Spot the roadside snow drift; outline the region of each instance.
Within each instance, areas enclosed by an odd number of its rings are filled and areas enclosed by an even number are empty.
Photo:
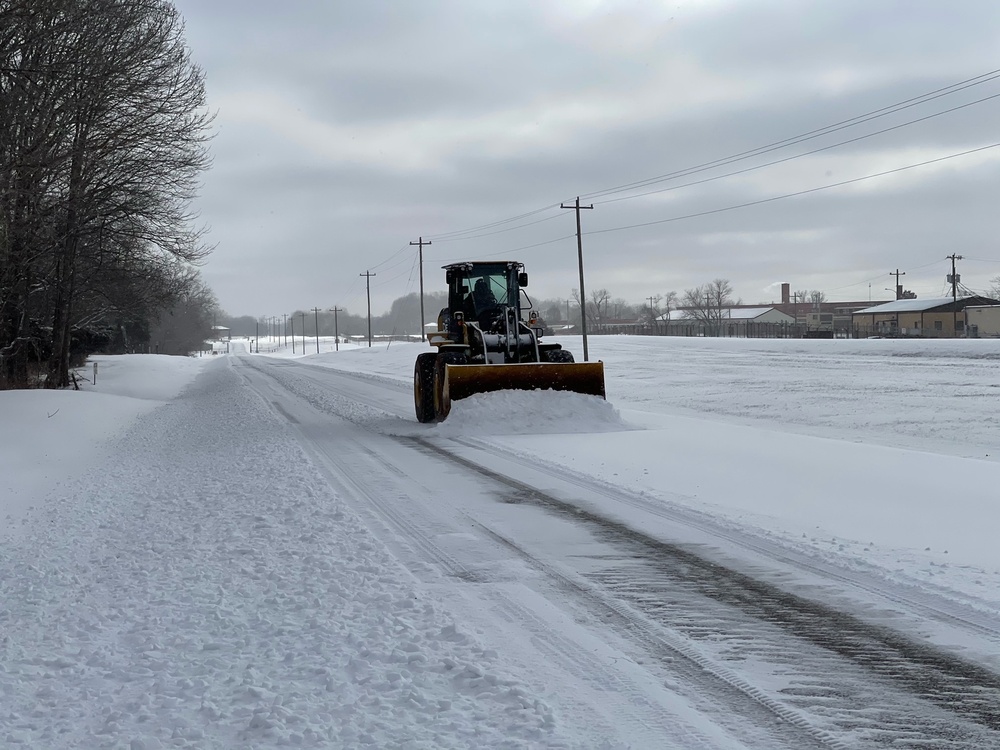
[[[438,425],[435,434],[445,436],[473,435],[478,436],[524,434],[595,433],[630,429],[613,405],[601,398],[562,391],[500,391],[475,395],[452,403],[451,411],[446,421]]]
[[[49,524],[36,525],[0,554],[0,746],[30,748],[307,747],[440,748],[525,747],[553,740],[554,723],[549,708],[493,664],[495,657],[415,588],[413,579],[340,503],[267,404],[238,383],[238,376],[223,359],[212,364],[181,399],[150,413],[113,445],[116,459],[102,475],[67,485],[52,501]]]

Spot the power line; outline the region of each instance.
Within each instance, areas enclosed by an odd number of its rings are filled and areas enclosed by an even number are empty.
[[[697,185],[746,173],[836,148],[905,127],[993,99],[1000,98],[999,93],[984,98],[883,129],[808,151],[750,167],[670,187],[594,202],[598,205],[628,200]]]
[[[443,243],[469,240],[508,232],[546,222],[559,217],[562,214],[554,214],[548,217],[523,224],[498,230],[463,236],[438,239],[437,241]]]
[[[683,176],[748,158],[809,140],[857,125],[945,96],[1000,78],[1000,68],[973,78],[915,97],[805,133],[732,155],[658,176],[586,194],[587,198],[593,199],[601,196],[638,188],[661,181]]]
[[[485,259],[507,256],[520,251],[544,246],[574,238],[575,234],[559,237],[523,246],[507,249],[497,253],[479,255]],[[449,258],[439,259],[439,262],[456,262],[468,259],[463,255],[462,257]]]
[[[431,235],[429,237],[436,240],[443,240],[446,238],[458,235],[481,231],[536,215],[545,211],[555,209],[560,205],[556,203],[515,216],[486,224],[477,226],[464,230],[460,230]]]
[[[1000,68],[830,125],[746,151],[659,176],[589,193],[590,197],[632,190],[759,155],[851,127],[1000,78]],[[591,230],[588,234],[612,232],[692,218],[753,206],[845,185],[894,173],[995,147],[1000,143],[833,184],[722,208],[675,217],[602,230]],[[428,236],[439,242],[454,242],[513,231],[549,221],[559,216],[558,212],[548,217],[512,226],[506,226],[560,207],[561,203],[547,206],[504,219],[464,229]],[[654,193],[677,189],[747,172],[834,148],[981,103],[1000,96],[996,94],[871,133],[817,149],[734,172],[660,190],[606,200],[600,203],[606,203],[640,197]],[[507,250],[487,257],[498,256],[555,243],[568,238],[560,237]],[[391,256],[373,267],[384,267],[407,250],[405,244]],[[387,268],[403,264],[401,259]],[[386,278],[386,283],[398,277]]]
[[[860,115],[742,152],[662,175],[588,193],[580,197],[590,199],[652,184],[656,182],[683,176],[771,151],[850,127],[967,89],[1000,78],[1000,69],[996,69]],[[555,203],[511,217],[465,229],[429,235],[433,240],[461,239],[461,235],[482,232],[530,217],[546,211],[558,208],[561,204]],[[530,226],[533,222],[523,226]]]
[[[408,246],[404,244],[403,246],[392,255],[385,260],[371,267],[377,269],[395,258],[399,256],[407,250]]]
[[[614,232],[695,218],[763,204],[843,186],[932,164],[998,147],[1000,143],[995,143],[989,145],[893,169],[827,185],[749,202],[668,218],[618,227],[589,231],[584,234],[597,234]]]

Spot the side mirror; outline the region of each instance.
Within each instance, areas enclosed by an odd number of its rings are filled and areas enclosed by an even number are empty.
[[[454,277],[454,272],[450,269],[449,268],[446,272],[446,282],[449,286],[452,282]]]
[[[526,272],[520,272],[518,275],[518,283],[520,287],[526,287],[528,284],[528,276]]]

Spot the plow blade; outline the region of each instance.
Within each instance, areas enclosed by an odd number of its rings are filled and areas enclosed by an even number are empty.
[[[568,391],[605,398],[605,382],[602,362],[589,363],[537,363],[474,365],[447,365],[445,389],[447,401],[459,400],[475,394],[503,390],[557,390]]]

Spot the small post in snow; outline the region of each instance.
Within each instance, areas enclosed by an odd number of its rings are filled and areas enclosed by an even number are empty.
[[[97,381],[98,367],[98,363],[94,361],[93,366],[93,383],[95,386]]]

